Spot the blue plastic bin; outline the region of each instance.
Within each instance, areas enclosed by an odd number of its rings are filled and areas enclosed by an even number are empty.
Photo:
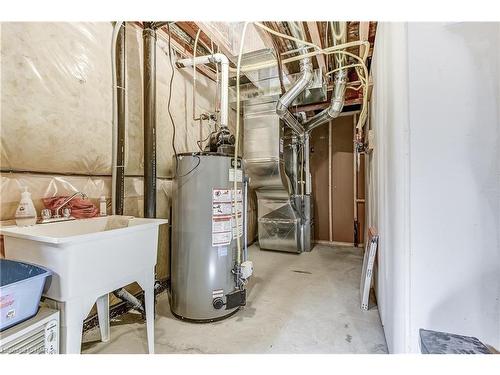
[[[22,262],[4,259],[0,259],[0,331],[5,329],[30,318],[37,313],[41,296],[47,277],[51,275],[51,271],[39,266]]]

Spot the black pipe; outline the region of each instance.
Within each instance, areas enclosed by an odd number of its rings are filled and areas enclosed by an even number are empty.
[[[144,218],[152,218],[156,217],[156,31],[152,22],[145,22],[143,33],[143,66],[144,74],[143,78],[144,102],[144,174]]]
[[[116,53],[116,68],[117,90],[117,130],[116,181],[115,194],[116,198],[115,205],[115,211],[117,215],[122,215],[124,207],[124,179],[125,145],[125,138],[126,94],[125,96],[126,88],[125,89],[126,81],[126,49],[125,22],[121,27],[117,36]]]

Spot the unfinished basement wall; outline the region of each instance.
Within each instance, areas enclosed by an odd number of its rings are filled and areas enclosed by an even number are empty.
[[[69,194],[75,191],[83,191],[96,203],[102,194],[110,201],[111,194],[112,100],[111,53],[112,23],[1,23],[1,194],[0,221],[12,220],[20,197],[21,186],[29,186],[38,214],[43,207],[41,198]],[[127,22],[126,36],[127,82],[127,114],[125,172],[125,215],[143,216],[143,164],[142,29]],[[167,36],[159,32],[157,53],[157,216],[169,218],[173,169],[173,150],[171,144],[173,127],[167,112],[167,105],[171,70],[168,58]],[[176,148],[178,153],[198,150],[199,123],[192,120],[192,77],[190,71],[176,69],[173,84],[171,108],[176,127]],[[213,111],[216,84],[199,73],[197,85],[196,112]],[[162,266],[161,276],[167,276],[163,254],[158,264]],[[230,127],[234,127],[235,111],[230,111]],[[205,124],[204,136],[208,135],[209,129]]]
[[[418,331],[423,328],[474,336],[498,349],[500,345],[500,133],[499,125],[500,83],[500,30],[498,24],[480,23],[411,23],[409,24],[379,24],[374,59],[374,83],[371,122],[376,138],[375,149],[371,157],[369,187],[372,205],[368,220],[379,227],[381,236],[377,289],[380,312],[391,352],[419,352]]]

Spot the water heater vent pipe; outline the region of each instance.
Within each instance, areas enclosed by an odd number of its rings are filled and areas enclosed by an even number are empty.
[[[220,64],[221,68],[221,75],[220,96],[221,104],[220,125],[223,129],[228,127],[228,114],[229,106],[228,104],[229,100],[228,96],[229,76],[229,60],[223,53],[216,53],[215,54],[203,56],[199,56],[194,58],[188,58],[179,60],[175,63],[178,68],[189,67],[196,65],[202,65],[210,63]]]

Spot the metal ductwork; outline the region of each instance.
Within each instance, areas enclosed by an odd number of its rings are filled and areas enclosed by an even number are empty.
[[[244,104],[244,156],[247,173],[250,177],[250,184],[256,193],[258,202],[257,208],[259,245],[261,249],[285,251],[298,253],[312,250],[314,224],[311,190],[311,177],[309,171],[309,136],[312,129],[338,116],[343,108],[347,77],[347,69],[341,69],[336,72],[331,100],[329,107],[309,120],[302,123],[289,111],[289,107],[300,94],[309,86],[313,76],[311,59],[305,56],[307,47],[299,44],[298,49],[302,57],[300,61],[300,76],[293,86],[280,98],[273,96],[264,96],[246,100]],[[332,24],[332,37],[334,45],[345,43],[347,36],[345,22]],[[301,22],[288,23],[291,34],[298,39],[306,40]],[[335,69],[347,66],[345,55],[335,54]]]
[[[294,101],[310,84],[313,77],[313,66],[310,58],[305,56],[300,60],[300,75],[298,79],[286,93],[279,98],[274,96],[257,98],[245,101],[244,108],[244,156],[246,169],[250,179],[250,185],[256,192],[258,203],[258,236],[261,249],[274,250],[298,253],[311,250],[313,228],[311,199],[304,189],[308,176],[308,136],[304,128],[294,115],[288,110]],[[293,36],[299,39],[305,39],[302,23],[295,22],[288,24]],[[308,53],[306,46],[298,46],[300,55]]]
[[[304,125],[306,132],[310,132],[315,128],[334,118],[338,117],[342,111],[343,107],[347,80],[347,69],[341,69],[336,72],[334,76],[334,82],[330,106],[307,121]],[[332,37],[333,45],[339,45],[347,42],[347,27],[346,22],[331,22]],[[335,63],[335,69],[339,69],[346,66],[346,56],[337,54],[334,59]]]
[[[307,87],[310,84],[313,77],[313,66],[310,57],[305,57],[300,60],[300,70],[301,76],[287,92],[278,99],[276,107],[276,112],[280,119],[282,119],[295,133],[301,137],[304,135],[305,131],[304,127],[299,122],[293,114],[289,111],[289,107],[293,102]],[[305,33],[301,22],[290,22],[289,25],[293,36],[304,41],[305,37]],[[308,52],[306,46],[302,45],[303,46],[298,46],[300,54],[304,55]]]

